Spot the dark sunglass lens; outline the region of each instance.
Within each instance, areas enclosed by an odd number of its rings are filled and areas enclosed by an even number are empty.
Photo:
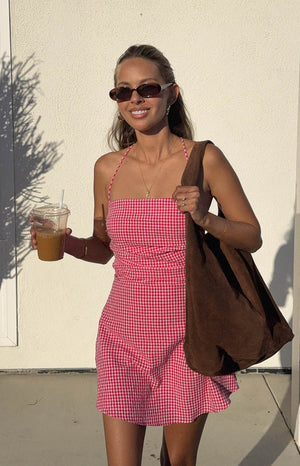
[[[149,98],[152,97],[156,96],[160,93],[161,89],[160,85],[158,84],[143,84],[137,88],[138,93],[143,97]]]
[[[136,90],[140,96],[144,97],[145,98],[149,98],[154,97],[160,94],[161,90],[161,86],[158,84],[142,84],[136,88]],[[111,90],[109,94],[112,99],[116,101],[126,101],[130,100],[133,91],[134,90],[128,87],[120,87],[112,90]]]
[[[120,87],[122,88],[117,88],[115,93],[116,95],[116,99],[119,101],[123,101],[130,100],[131,94],[132,94],[132,90],[130,88],[126,87]]]
[[[114,100],[116,100],[116,94],[114,89],[110,91],[109,94],[110,98]]]

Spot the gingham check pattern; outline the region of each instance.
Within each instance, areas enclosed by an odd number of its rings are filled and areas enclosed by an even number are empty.
[[[238,389],[235,376],[206,377],[196,373],[189,369],[186,363],[183,348],[185,329],[185,216],[181,214],[173,200],[169,198],[161,199],[123,199],[110,202],[107,223],[108,233],[111,239],[111,247],[115,255],[115,277],[111,292],[100,319],[96,348],[96,360],[98,379],[97,408],[105,414],[142,425],[165,425],[191,422],[201,414],[208,412],[218,412],[228,407],[230,394]]]

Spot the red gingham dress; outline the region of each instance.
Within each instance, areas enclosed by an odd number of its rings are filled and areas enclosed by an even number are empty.
[[[171,198],[151,199],[123,199],[110,201],[107,219],[107,229],[111,241],[110,246],[115,256],[114,266],[115,276],[111,291],[100,318],[96,348],[96,358],[98,387],[97,408],[105,414],[141,425],[168,425],[174,423],[186,423],[194,421],[201,413],[218,412],[228,407],[230,394],[239,388],[234,375],[211,377],[203,376],[191,370],[186,364],[183,347],[185,331],[185,215],[179,212],[175,202]],[[128,151],[127,150],[115,172],[117,172]]]

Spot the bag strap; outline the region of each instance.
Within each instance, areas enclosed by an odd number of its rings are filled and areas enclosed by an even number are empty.
[[[182,176],[181,183],[184,186],[191,186],[195,185],[199,186],[203,181],[203,170],[202,165],[206,147],[209,144],[213,144],[209,139],[204,141],[196,142],[193,147],[184,171]]]

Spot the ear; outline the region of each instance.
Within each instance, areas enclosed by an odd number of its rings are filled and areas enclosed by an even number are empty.
[[[170,88],[168,102],[169,105],[171,105],[175,103],[177,99],[180,92],[179,87],[176,83]]]

